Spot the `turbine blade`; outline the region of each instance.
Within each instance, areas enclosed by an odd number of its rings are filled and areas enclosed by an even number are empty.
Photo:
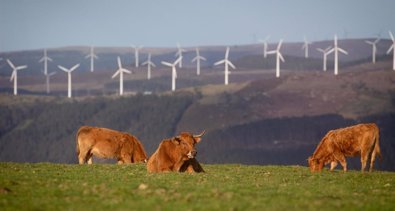
[[[394,44],[392,44],[389,49],[388,48],[387,54],[390,54],[391,50],[394,48]]]
[[[200,59],[206,61],[206,58],[201,56],[200,55]]]
[[[365,43],[373,45],[374,43],[374,42],[366,40]]]
[[[111,78],[113,79],[114,78],[118,75],[120,74],[121,69],[118,69],[113,75]]]
[[[123,68],[122,67],[121,61],[119,55],[117,58],[117,61],[119,69]]]
[[[149,63],[154,67],[156,67],[156,65],[152,62]]]
[[[148,60],[144,62],[140,65],[144,65],[142,66],[147,65],[148,65]]]
[[[225,62],[234,69],[236,69],[236,67],[228,60]]]
[[[75,65],[70,69],[70,72],[74,71],[76,69],[81,65],[79,63]]]
[[[50,62],[54,61],[49,57],[46,57],[48,61],[52,61]]]
[[[219,65],[225,63],[226,60],[225,59],[223,60],[217,61],[217,62],[213,64],[215,65]]]
[[[172,67],[173,65],[173,64],[163,61],[160,63],[166,66]]]
[[[283,40],[281,39],[279,42],[278,47],[277,45],[277,50],[280,50]]]
[[[226,49],[225,59],[228,59],[229,53],[230,48],[228,46]]]
[[[331,48],[327,53],[328,55],[334,52],[335,48]]]
[[[58,68],[66,72],[68,72],[70,71],[66,68],[62,66],[58,65]]]
[[[10,81],[13,81],[15,77],[15,71],[13,71],[11,77],[10,76]]]
[[[284,62],[285,62],[285,60],[280,52],[278,54],[281,61]]]
[[[24,66],[20,66],[16,67],[16,70],[21,70],[27,68],[27,65],[22,65]]]
[[[182,59],[184,57],[180,56],[173,64],[174,65],[178,64]]]
[[[266,54],[276,54],[278,52],[275,50],[271,51],[266,52]]]
[[[56,73],[57,72],[52,72],[48,74],[49,77],[55,75]]]
[[[44,62],[45,58],[46,57],[42,57],[39,61],[40,63],[43,62]]]
[[[132,72],[130,70],[124,69],[122,67],[121,71],[125,73],[131,74]]]
[[[15,67],[13,63],[8,59],[7,58],[7,63],[12,67],[10,68],[15,69]]]
[[[324,50],[320,48],[316,48],[316,50],[321,52],[324,53],[326,52]]]
[[[195,57],[190,61],[193,62],[197,61],[198,57],[197,55],[196,57]]]
[[[389,31],[390,36],[393,42],[395,42],[395,39],[391,31]]]
[[[343,49],[339,48],[337,49],[344,54],[348,55],[348,52]]]

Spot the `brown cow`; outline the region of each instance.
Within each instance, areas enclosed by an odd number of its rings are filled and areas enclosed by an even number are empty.
[[[345,157],[351,157],[359,155],[361,156],[361,161],[362,165],[361,169],[362,173],[365,169],[369,156],[371,157],[369,172],[372,171],[376,155],[377,155],[381,158],[379,143],[379,129],[375,123],[371,123],[369,124],[360,124],[353,126],[329,131],[323,138],[317,147],[313,155],[308,158],[309,167],[312,172],[321,171],[324,165],[331,163],[331,171],[335,168],[338,161],[342,166],[344,171],[347,171],[347,165]]]
[[[184,172],[186,171],[190,173],[195,172],[205,172],[195,157],[197,153],[195,149],[195,144],[200,142],[204,132],[199,135],[193,135],[187,132],[182,132],[177,136],[170,139],[166,139],[161,142],[158,148],[154,153],[149,159],[147,165],[147,171],[150,173],[167,172],[171,171],[180,172]]]
[[[88,126],[83,126],[79,128],[76,137],[76,149],[80,165],[88,162],[88,164],[92,164],[92,156],[94,155],[100,158],[107,158],[111,159],[114,158],[118,160],[118,164],[126,163],[147,162],[147,156],[145,151],[141,143],[136,137],[129,134],[105,128],[92,127]]]

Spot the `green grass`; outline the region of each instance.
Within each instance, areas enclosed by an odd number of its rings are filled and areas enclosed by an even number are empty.
[[[88,166],[42,163],[34,164],[0,163],[0,210],[7,210],[123,210],[336,210],[395,210],[395,173],[385,172],[362,173],[355,171],[344,173],[340,171],[311,174],[307,167],[295,166],[258,166],[236,165],[203,165],[207,173],[201,174],[172,173],[156,174],[147,174],[144,164],[134,165],[122,165],[100,164]]]

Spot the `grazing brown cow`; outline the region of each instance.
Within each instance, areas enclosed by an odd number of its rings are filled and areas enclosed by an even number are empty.
[[[136,137],[129,134],[105,128],[92,127],[88,126],[82,126],[78,131],[76,137],[76,149],[80,165],[88,162],[88,164],[92,164],[92,156],[95,155],[96,157],[103,158],[117,159],[118,164],[127,163],[146,162],[147,156],[145,151],[141,143]]]
[[[379,129],[375,123],[371,123],[369,124],[360,124],[353,126],[329,131],[323,138],[317,147],[313,155],[308,158],[309,167],[312,172],[321,171],[324,165],[331,163],[331,171],[335,168],[338,161],[342,166],[344,171],[347,171],[347,165],[345,157],[351,157],[359,155],[361,156],[361,161],[362,165],[361,169],[362,173],[365,169],[369,156],[371,157],[369,172],[372,171],[376,155],[377,155],[381,158],[379,143]]]
[[[199,135],[193,135],[187,132],[182,132],[177,136],[170,139],[166,139],[161,142],[158,148],[154,153],[149,159],[147,165],[147,171],[150,173],[167,172],[171,171],[180,172],[184,172],[186,171],[190,173],[195,172],[205,172],[195,157],[197,153],[195,149],[195,144],[200,142],[204,132]]]

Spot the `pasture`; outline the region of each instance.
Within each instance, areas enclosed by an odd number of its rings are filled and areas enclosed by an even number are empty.
[[[371,173],[361,173],[357,171],[350,171],[346,173],[340,171],[330,172],[326,169],[321,173],[311,174],[307,167],[297,166],[269,166],[227,165],[203,165],[207,173],[199,174],[174,173],[154,174],[148,174],[144,164],[130,165],[96,164],[90,166],[86,165],[53,164],[47,163],[26,164],[18,163],[0,163],[0,210],[102,210],[106,209],[117,210],[266,210],[332,210],[336,209],[347,210],[395,210],[395,173],[378,171]]]

